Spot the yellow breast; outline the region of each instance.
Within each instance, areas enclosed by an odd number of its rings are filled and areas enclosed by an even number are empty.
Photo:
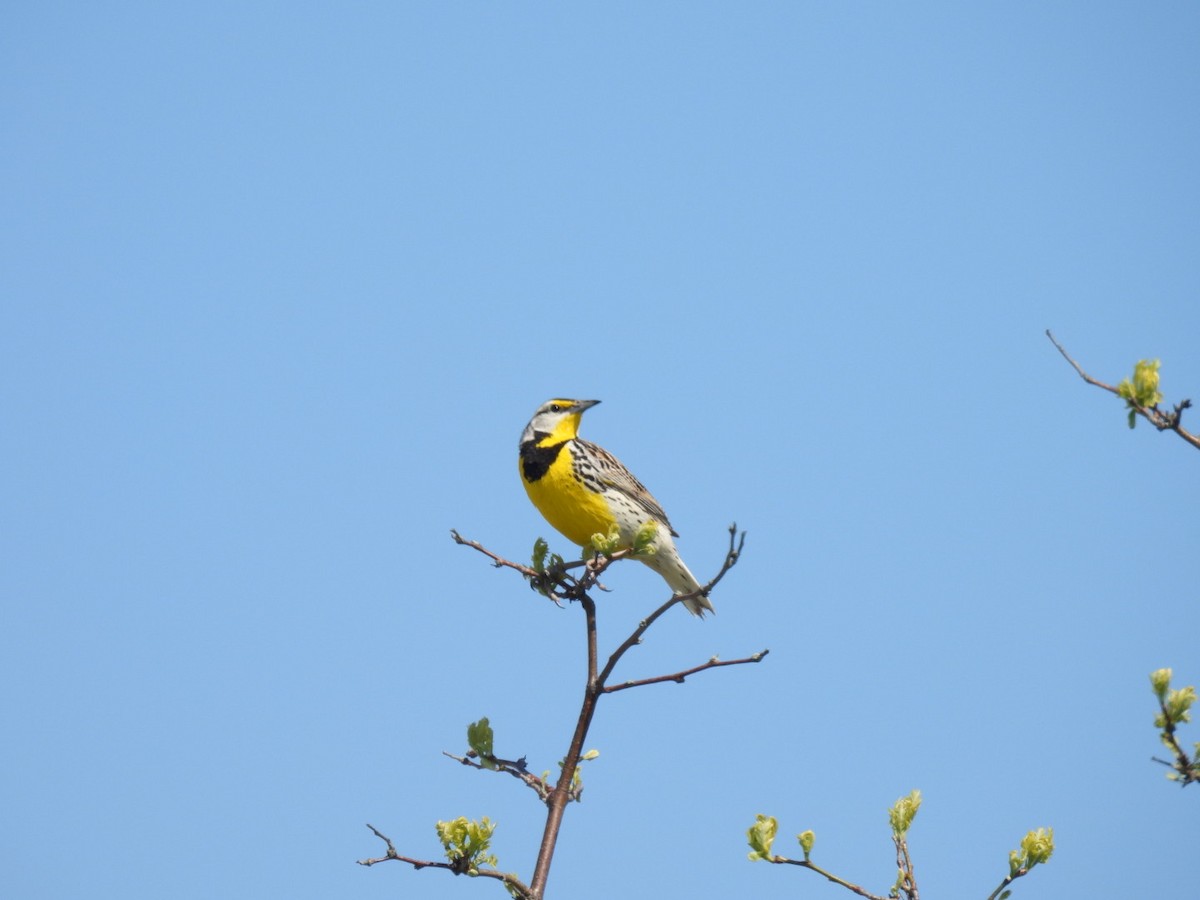
[[[528,481],[522,468],[522,480],[530,500],[552,526],[571,541],[581,547],[589,543],[592,536],[597,533],[606,534],[616,521],[603,496],[584,487],[573,475],[569,449],[564,446],[543,476],[534,481]]]

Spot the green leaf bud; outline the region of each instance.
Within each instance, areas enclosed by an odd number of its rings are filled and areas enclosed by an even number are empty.
[[[540,574],[544,573],[545,569],[545,563],[548,551],[548,543],[540,537],[535,540],[532,556],[531,564],[533,569]]]
[[[1031,831],[1022,839],[1021,849],[1026,861],[1026,868],[1031,868],[1038,864],[1048,862],[1054,852],[1053,828],[1039,828],[1035,831]]]
[[[1153,690],[1155,694],[1160,700],[1164,700],[1166,693],[1169,688],[1171,678],[1173,673],[1171,668],[1161,668],[1151,673],[1150,678]]]
[[[1140,405],[1148,407],[1157,405],[1162,399],[1162,394],[1158,391],[1160,360],[1142,360],[1137,363],[1133,379],[1137,399]]]
[[[894,835],[901,836],[907,832],[921,804],[921,795],[919,790],[913,790],[908,796],[899,798],[889,810],[889,821]]]
[[[635,554],[652,555],[657,551],[656,543],[658,538],[658,523],[652,519],[643,523],[639,528],[634,537],[633,548]]]
[[[1023,866],[1023,855],[1017,850],[1013,850],[1009,852],[1010,877],[1016,877]]]
[[[1191,685],[1180,689],[1169,691],[1164,704],[1168,715],[1174,724],[1182,724],[1190,721],[1190,709],[1197,699],[1196,688]]]
[[[613,554],[620,549],[620,528],[615,522],[610,528],[607,534],[599,533],[593,534],[584,550],[584,556],[588,557],[594,552],[606,556]]]
[[[1160,360],[1140,360],[1135,366],[1133,378],[1122,380],[1117,387],[1117,394],[1125,399],[1131,410],[1129,414],[1129,422],[1131,429],[1136,423],[1135,407],[1148,408],[1156,406],[1163,398],[1158,389]]]
[[[809,860],[810,855],[815,842],[815,833],[811,830],[807,830],[797,835],[797,839],[802,849],[805,861]]]
[[[758,814],[755,823],[747,830],[747,838],[752,851],[748,854],[748,858],[752,861],[764,860],[769,861],[773,858],[771,854],[771,848],[777,832],[778,825],[775,817]]]

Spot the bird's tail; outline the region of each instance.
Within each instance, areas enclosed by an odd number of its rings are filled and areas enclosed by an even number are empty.
[[[661,575],[675,594],[692,594],[700,590],[702,586],[681,559],[667,529],[660,527],[655,552],[651,555],[639,555],[637,558]],[[702,618],[707,611],[715,614],[715,609],[706,594],[700,593],[683,601],[683,605],[694,615]]]

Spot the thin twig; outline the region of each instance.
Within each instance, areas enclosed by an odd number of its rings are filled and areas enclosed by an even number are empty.
[[[497,568],[506,567],[514,569],[529,577],[538,577],[539,573],[530,567],[504,559],[481,545],[480,543],[463,538],[455,529],[451,529],[452,539],[458,544],[470,547],[490,558]]]
[[[1082,368],[1067,352],[1063,347],[1054,337],[1048,328],[1045,333],[1060,353],[1076,371],[1084,381],[1092,385],[1099,387],[1120,397],[1118,390],[1112,386],[1099,381],[1088,374]]]
[[[524,760],[516,762],[491,758],[498,770],[506,772],[536,791],[549,809],[532,879],[528,887],[514,876],[491,869],[477,869],[478,875],[500,879],[524,900],[542,900],[566,805],[579,797],[581,788],[575,781],[585,742],[600,696],[630,687],[668,681],[683,682],[688,676],[712,668],[758,662],[768,654],[767,650],[742,659],[722,661],[715,657],[701,665],[672,674],[630,682],[608,689],[605,683],[624,654],[639,641],[648,628],[672,606],[709,592],[739,560],[745,544],[745,533],[738,534],[736,524],[730,527],[730,545],[720,570],[708,584],[692,594],[673,596],[639,624],[609,657],[603,669],[599,669],[595,602],[587,592],[593,588],[604,589],[599,576],[616,562],[634,554],[628,549],[605,555],[601,554],[571,562],[556,562],[541,572],[530,566],[512,562],[451,530],[452,540],[486,555],[496,567],[517,570],[551,600],[579,601],[585,615],[587,666],[585,689],[577,723],[556,784],[552,789],[525,769]],[[387,846],[387,856],[359,861],[363,866],[396,859],[418,868],[442,868],[462,874],[463,865],[415,859],[398,855],[391,841],[372,826],[367,825]],[[444,755],[477,769],[486,768],[482,763],[442,751]],[[569,571],[578,567],[584,571],[575,576]]]
[[[1171,430],[1194,447],[1200,450],[1200,437],[1191,433],[1181,426],[1182,412],[1192,406],[1189,398],[1174,406],[1172,413],[1161,410],[1156,406],[1144,407],[1131,398],[1123,397],[1118,388],[1100,381],[1089,375],[1068,353],[1047,328],[1045,333],[1060,353],[1081,377],[1087,383],[1100,388],[1126,400],[1128,407],[1160,431]]]
[[[706,585],[696,592],[680,596],[679,600],[686,600],[697,594],[706,594],[715,587],[725,576],[726,572],[738,564],[738,560],[742,558],[742,549],[746,544],[746,532],[738,533],[738,523],[734,522],[730,527],[730,547],[725,553],[725,562],[721,564],[721,568]]]
[[[623,655],[632,647],[640,643],[644,634],[655,621],[674,605],[695,597],[707,594],[740,559],[745,541],[745,532],[741,532],[739,540],[735,522],[730,527],[730,545],[720,570],[709,582],[698,590],[689,594],[675,595],[643,620],[610,657],[604,669],[600,674],[600,682],[604,684]]]
[[[547,801],[549,811],[534,873],[530,885],[533,897],[539,900],[543,897],[557,840],[566,806],[572,796],[572,784],[599,698],[604,694],[607,680],[624,654],[638,642],[649,626],[673,606],[712,588],[739,559],[745,540],[745,533],[737,540],[736,524],[730,528],[730,547],[720,570],[708,585],[693,594],[674,596],[649,615],[618,647],[609,658],[603,669],[598,671],[596,612],[595,601],[586,593],[590,587],[598,583],[599,576],[613,563],[631,554],[628,550],[605,556],[597,554],[590,559],[582,576],[562,590],[561,597],[580,601],[585,613],[587,652],[587,678],[579,718],[567,753],[564,758],[558,783]]]
[[[872,900],[887,900],[887,898],[871,893],[860,886],[842,879],[807,860],[795,860],[780,856],[770,857],[770,862],[778,864],[790,864],[811,870],[823,876],[828,880],[845,888],[862,897]]]
[[[604,693],[613,693],[634,687],[667,682],[683,683],[687,677],[702,671],[713,668],[759,662],[769,653],[769,649],[764,650],[745,658],[723,661],[715,657],[705,663],[683,671],[671,674],[636,680],[628,681],[614,685],[608,685],[603,688]]]

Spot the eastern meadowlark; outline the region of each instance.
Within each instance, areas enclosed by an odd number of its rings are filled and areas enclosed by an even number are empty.
[[[524,430],[520,442],[519,465],[522,482],[533,504],[554,528],[589,553],[594,534],[610,535],[615,525],[619,535],[619,549],[631,547],[635,536],[648,521],[657,524],[654,552],[635,557],[661,575],[675,594],[691,594],[702,587],[677,554],[672,538],[677,535],[657,500],[615,457],[602,448],[577,436],[582,414],[600,401],[556,398],[542,404]],[[698,617],[715,610],[705,594],[684,600],[684,605]]]

